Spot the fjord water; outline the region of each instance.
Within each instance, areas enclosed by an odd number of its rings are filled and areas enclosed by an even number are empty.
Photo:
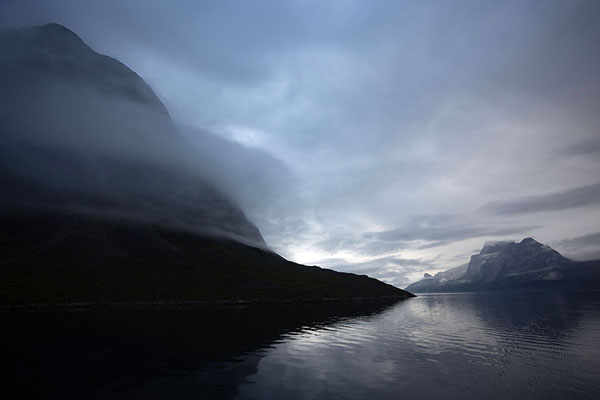
[[[289,335],[264,356],[259,365],[259,371],[240,387],[240,398],[275,398],[283,394],[285,398],[425,398],[536,398],[545,399],[600,398],[600,298],[589,294],[532,292],[526,293],[505,293],[425,295],[399,303],[377,315],[348,319],[320,329],[308,329]]]
[[[9,380],[7,388],[22,396],[69,398],[184,398],[301,399],[342,398],[357,399],[438,398],[547,399],[600,398],[600,292],[498,292],[462,294],[431,294],[390,304],[352,303],[218,308],[167,308],[17,312],[4,312],[3,376]]]

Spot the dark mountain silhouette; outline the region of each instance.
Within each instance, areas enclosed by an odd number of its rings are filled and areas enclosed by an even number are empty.
[[[0,183],[3,193],[0,203],[0,304],[43,302],[172,301],[299,300],[334,298],[409,297],[409,293],[371,278],[300,265],[288,261],[269,250],[256,226],[247,219],[241,208],[218,188],[218,178],[202,169],[197,150],[180,135],[165,107],[150,87],[137,74],[115,59],[96,53],[71,31],[56,24],[7,31],[0,33],[0,126],[3,144],[0,150]]]
[[[600,261],[577,262],[566,258],[550,247],[542,244],[531,238],[527,238],[519,242],[499,242],[486,244],[479,254],[473,255],[469,263],[464,265],[441,272],[432,277],[428,277],[407,287],[407,290],[417,292],[446,292],[522,289],[600,289]]]

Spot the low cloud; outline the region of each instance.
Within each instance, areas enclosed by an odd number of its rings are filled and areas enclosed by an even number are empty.
[[[0,32],[0,122],[0,133],[3,145],[0,149],[0,182],[3,192],[0,202],[0,211],[54,210],[140,220],[165,226],[236,239],[253,245],[265,246],[258,229],[245,217],[255,215],[279,200],[280,194],[292,192],[293,176],[285,164],[262,150],[249,148],[202,130],[182,128],[173,122],[162,104],[147,85],[133,72],[115,61],[93,52],[73,33],[59,25],[51,24],[42,27]],[[53,44],[60,49],[49,54],[47,48]],[[76,71],[83,71],[73,80]]]
[[[335,258],[320,260],[315,264],[325,267],[354,273],[367,275],[381,280],[398,287],[404,287],[414,281],[414,275],[422,275],[423,271],[439,268],[435,266],[435,260],[417,259],[404,258],[396,256],[389,256],[387,257],[379,257],[363,262],[351,262],[342,258]]]
[[[582,261],[585,260],[600,260],[600,232],[596,232],[572,238],[568,238],[563,240],[557,241],[551,243],[552,247],[556,248],[562,254],[567,257]]]
[[[318,246],[322,249],[329,252],[344,251],[352,251],[367,256],[373,256],[392,253],[407,249],[420,250],[436,247],[467,239],[511,235],[521,235],[535,228],[535,226],[517,225],[510,225],[506,226],[482,222],[466,216],[449,214],[413,216],[406,225],[390,230],[366,232],[357,237],[348,236],[344,237],[339,235],[320,242]]]
[[[497,215],[511,215],[550,211],[556,211],[586,206],[594,204],[600,203],[600,183],[592,185],[577,187],[561,191],[534,196],[528,196],[506,201],[498,201],[490,202],[482,207],[482,211]]]
[[[560,154],[563,156],[597,157],[600,156],[600,138],[592,138],[587,140],[581,141],[565,147]]]

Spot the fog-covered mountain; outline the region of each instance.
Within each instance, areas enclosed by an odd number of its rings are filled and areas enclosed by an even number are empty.
[[[531,238],[527,238],[519,242],[498,242],[486,244],[478,254],[472,256],[469,263],[438,273],[434,276],[429,276],[407,287],[407,290],[415,292],[442,292],[496,290],[525,289],[600,289],[600,261],[577,262],[566,258],[550,247],[542,244]]]
[[[201,144],[191,144],[178,130],[166,108],[151,88],[137,74],[115,59],[96,53],[73,32],[57,23],[41,26],[0,32],[0,183],[2,190],[0,201],[0,270],[3,275],[0,302],[142,300],[206,300],[394,296],[406,296],[406,292],[369,278],[297,265],[269,251],[259,231],[246,217],[240,206],[220,186],[217,166],[207,164],[208,153]],[[210,155],[211,161],[229,162],[218,155]]]
[[[0,78],[3,90],[0,95],[2,136],[1,164],[2,168],[3,209],[47,209],[78,213],[106,215],[151,222],[217,236],[232,237],[256,246],[265,246],[258,229],[246,219],[241,209],[225,196],[203,176],[202,165],[196,162],[193,147],[179,134],[165,107],[152,90],[139,76],[117,60],[94,52],[76,34],[56,23],[42,26],[8,31],[1,34],[2,57],[0,63]]]

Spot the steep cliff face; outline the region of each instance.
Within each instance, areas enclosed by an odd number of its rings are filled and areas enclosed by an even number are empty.
[[[538,242],[531,238],[525,238],[520,243],[510,242],[493,243],[485,245],[479,254],[472,256],[467,269],[462,278],[473,282],[486,283],[505,278],[522,276],[528,279],[546,279],[558,273],[558,271],[571,265],[571,260],[564,258],[555,250]]]
[[[437,274],[432,278],[424,279],[409,286],[407,290],[417,292],[471,291],[490,290],[531,289],[570,289],[581,288],[596,289],[600,287],[600,261],[580,262],[575,262],[560,255],[557,251],[530,238],[526,238],[519,242],[499,242],[486,244],[478,254],[472,256],[469,263]]]

